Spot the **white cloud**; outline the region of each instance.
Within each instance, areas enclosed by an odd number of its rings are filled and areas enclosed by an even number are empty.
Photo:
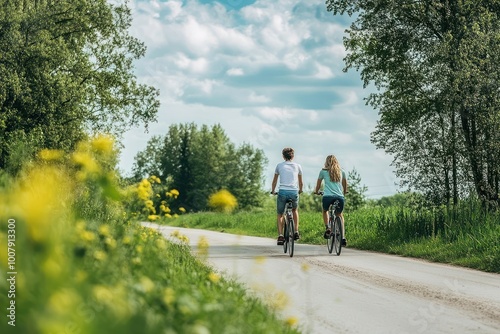
[[[368,184],[373,183],[374,175],[386,173],[391,159],[375,150],[368,140],[375,123],[376,113],[364,106],[362,85],[356,72],[346,74],[341,71],[346,53],[342,40],[345,29],[331,13],[317,16],[317,8],[326,11],[323,3],[313,3],[307,0],[259,0],[238,10],[233,8],[227,9],[217,1],[202,4],[195,0],[144,1],[132,0],[133,18],[132,34],[147,44],[148,54],[137,65],[139,80],[160,88],[162,105],[157,124],[152,125],[150,135],[139,134],[140,130],[132,130],[125,145],[128,156],[122,163],[123,168],[129,170],[132,162],[131,153],[144,148],[148,138],[155,134],[164,134],[170,124],[182,122],[195,122],[199,124],[221,124],[230,138],[236,142],[249,142],[264,150],[270,161],[268,173],[271,178],[275,162],[281,159],[281,149],[285,146],[294,146],[306,172],[308,183],[315,182],[317,169],[321,167],[327,154],[334,151],[348,170],[355,165],[363,178],[370,174]]]
[[[226,71],[226,73],[227,75],[232,76],[239,76],[244,75],[244,70],[241,68],[231,68]]]
[[[259,95],[254,92],[251,92],[250,96],[248,98],[249,102],[264,103],[266,103],[270,101],[270,98],[264,95]]]

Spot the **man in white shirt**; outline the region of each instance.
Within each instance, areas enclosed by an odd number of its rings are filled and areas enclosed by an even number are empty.
[[[298,230],[299,224],[299,217],[298,210],[299,194],[302,193],[303,184],[302,177],[302,169],[301,165],[292,161],[294,157],[294,150],[288,147],[283,149],[282,155],[285,160],[277,165],[272,183],[272,188],[271,193],[275,195],[275,189],[279,178],[280,182],[277,203],[277,219],[278,235],[277,245],[283,245],[284,241],[283,230],[284,225],[282,219],[287,199],[292,199],[292,208],[293,218],[296,223],[295,228],[294,239],[298,240],[300,237]]]

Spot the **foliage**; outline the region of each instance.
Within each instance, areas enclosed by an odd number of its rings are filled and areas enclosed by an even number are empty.
[[[113,5],[104,0],[26,1],[2,1],[0,13],[0,112],[0,169],[5,169],[10,173],[18,173],[24,161],[29,161],[37,151],[43,148],[70,150],[85,137],[85,133],[101,131],[117,134],[121,134],[125,128],[154,120],[159,104],[157,99],[158,91],[154,88],[137,83],[133,71],[133,61],[143,56],[145,52],[144,44],[127,33],[131,20],[130,11],[125,4]]]
[[[368,189],[365,185],[361,185],[361,176],[354,167],[348,174],[347,181],[348,179],[348,192],[345,197],[346,197],[346,205],[345,203],[346,210],[352,210],[350,211],[356,210],[364,205],[366,201],[366,196],[365,194]]]
[[[204,210],[208,208],[208,199],[210,195],[222,189],[226,189],[236,197],[239,207],[244,208],[261,205],[262,201],[263,170],[267,160],[262,151],[247,144],[236,147],[229,139],[219,124],[211,127],[204,125],[199,128],[193,123],[189,124],[171,125],[165,137],[155,136],[149,141],[145,150],[136,155],[133,169],[135,181],[139,180],[150,175],[156,175],[163,179],[172,179],[172,186],[179,191],[178,204],[190,211]]]
[[[233,211],[236,207],[238,203],[236,198],[228,191],[225,189],[223,189],[209,196],[208,203],[209,207],[216,211],[229,213]]]
[[[24,167],[18,177],[3,176],[0,188],[0,243],[5,246],[10,240],[16,255],[15,263],[8,259],[6,251],[0,252],[0,267],[2,273],[17,271],[15,284],[16,328],[3,321],[0,325],[1,333],[64,333],[68,332],[91,333],[221,333],[226,332],[257,333],[298,333],[284,324],[260,301],[246,293],[246,289],[235,282],[224,278],[190,254],[187,237],[174,232],[168,241],[156,231],[131,222],[121,202],[127,195],[125,190],[120,189],[113,162],[117,153],[109,136],[98,136],[77,145],[77,150],[68,155],[62,151],[44,150],[39,152],[33,164]],[[10,285],[4,278],[0,284],[0,303],[5,310]],[[149,186],[143,185],[142,200],[150,196]],[[15,239],[7,238],[14,231]]]
[[[394,163],[398,177],[410,188],[423,192],[437,204],[458,203],[460,198],[467,198],[475,193],[485,204],[499,202],[500,172],[500,101],[498,97],[500,69],[500,9],[495,1],[454,1],[448,2],[429,0],[408,2],[403,0],[379,1],[360,1],[326,0],[327,9],[335,14],[356,15],[356,19],[348,30],[344,43],[348,51],[346,58],[346,70],[351,68],[360,69],[365,86],[373,82],[378,91],[369,96],[368,103],[379,110],[380,118],[371,140],[379,147],[394,155]]]

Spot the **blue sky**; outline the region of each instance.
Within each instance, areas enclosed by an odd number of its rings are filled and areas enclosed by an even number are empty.
[[[120,168],[126,173],[131,170],[135,154],[144,149],[152,135],[164,135],[172,124],[194,122],[198,124],[221,124],[232,141],[237,144],[245,142],[263,150],[270,162],[266,171],[266,186],[270,185],[275,165],[281,161],[282,147],[294,147],[296,154],[295,160],[303,166],[305,184],[313,187],[327,154],[335,154],[346,171],[356,168],[368,189],[367,196],[373,198],[394,194],[397,190],[390,157],[370,143],[370,133],[375,129],[378,112],[365,105],[364,99],[369,93],[362,85],[359,75],[355,70],[343,73],[345,50],[342,43],[344,32],[352,20],[348,17],[336,17],[327,11],[323,0],[219,0],[192,0],[146,1],[132,0],[128,2],[133,14],[131,34],[143,41],[148,49],[146,56],[135,63],[138,81],[154,86],[160,90],[161,107],[158,116],[158,122],[151,124],[148,134],[141,128],[133,129],[124,134]]]

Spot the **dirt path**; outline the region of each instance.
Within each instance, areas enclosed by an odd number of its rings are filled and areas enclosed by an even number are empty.
[[[500,275],[394,256],[344,248],[340,257],[328,254],[325,246],[296,244],[294,258],[288,257],[273,239],[241,236],[203,230],[177,228],[145,223],[145,225],[157,229],[170,240],[172,232],[176,230],[189,237],[194,253],[200,238],[205,237],[209,245],[208,263],[227,276],[233,276],[274,307],[286,318],[296,319],[303,333],[454,333],[500,333]]]

